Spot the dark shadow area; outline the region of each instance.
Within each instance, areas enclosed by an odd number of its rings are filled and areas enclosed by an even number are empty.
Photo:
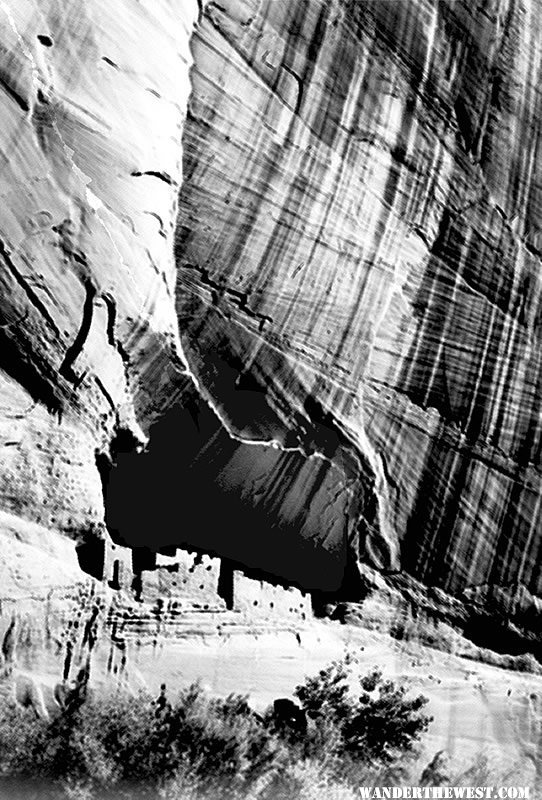
[[[135,574],[153,566],[152,552],[173,552],[176,546],[218,555],[262,577],[273,576],[308,590],[338,591],[344,582],[347,559],[347,530],[353,510],[348,496],[339,490],[342,477],[333,464],[318,458],[308,458],[300,452],[285,452],[279,448],[244,443],[231,438],[209,407],[190,391],[182,402],[168,410],[163,418],[151,428],[148,451],[140,455],[118,441],[113,447],[114,464],[99,456],[97,460],[103,484],[107,526],[114,543],[132,547]],[[219,588],[228,603],[228,579],[224,571]]]
[[[83,537],[83,539],[76,547],[76,552],[81,569],[89,575],[99,580],[103,580],[105,557],[105,541],[93,534]]]
[[[217,591],[218,595],[225,601],[226,608],[230,610],[234,608],[234,565],[224,558],[221,562]]]

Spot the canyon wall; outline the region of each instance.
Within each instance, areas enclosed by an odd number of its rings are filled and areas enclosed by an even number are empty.
[[[43,576],[42,550],[52,564],[69,536],[77,544],[109,539],[138,551],[193,547],[308,589],[361,597],[367,586],[360,563],[401,579],[406,574],[421,595],[429,585],[535,630],[540,616],[538,554],[541,513],[541,181],[539,161],[542,4],[537,0],[418,0],[414,2],[327,0],[223,0],[209,3],[157,1],[77,2],[0,2],[2,138],[0,417],[2,533],[9,593],[73,578],[78,566],[63,558]]]
[[[541,209],[541,3],[516,0],[417,2],[301,2],[226,0],[209,4],[193,40],[194,66],[184,139],[185,167],[176,240],[177,304],[181,340],[192,369],[223,422],[239,443],[211,442],[205,454],[223,491],[251,495],[251,504],[271,518],[267,530],[274,543],[285,529],[331,551],[349,546],[357,558],[387,572],[405,571],[425,584],[485,602],[501,587],[501,610],[538,615],[541,514]],[[262,522],[251,535],[265,537]]]
[[[178,190],[182,180],[182,126],[189,92],[190,38],[198,12],[197,2],[183,2],[178,9],[170,2],[73,2],[20,0],[0,3],[1,194],[0,235],[0,502],[6,578],[3,592],[19,594],[57,583],[67,561],[62,557],[43,584],[40,561],[57,537],[105,537],[103,494],[97,459],[110,457],[112,441],[138,452],[145,444],[161,384],[169,373],[183,373],[174,304],[175,270],[172,252]],[[14,530],[24,528],[32,532],[25,550]],[[41,547],[35,528],[41,526]]]

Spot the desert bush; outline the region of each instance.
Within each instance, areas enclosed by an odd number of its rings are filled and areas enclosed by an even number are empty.
[[[353,759],[358,763],[376,763],[388,769],[399,759],[412,752],[433,718],[424,715],[423,710],[428,701],[423,695],[412,698],[407,697],[407,688],[384,679],[381,671],[375,669],[359,679],[361,693],[354,698],[349,681],[349,658],[333,663],[295,689],[295,694],[309,717],[314,723],[309,745],[311,756],[331,754],[343,760],[347,758]]]
[[[32,710],[23,708],[11,700],[4,700],[0,708],[0,776],[31,776],[35,769],[33,754],[38,748],[43,734],[47,727],[46,723],[42,720],[37,719]]]
[[[265,796],[266,800],[323,800],[356,800],[359,796],[349,783],[333,775],[322,761],[314,759],[308,759],[301,761],[296,761],[287,767],[269,788]]]
[[[370,777],[374,786],[385,770],[397,769],[430,721],[422,714],[425,698],[408,699],[404,688],[384,679],[377,669],[361,679],[361,695],[354,697],[348,684],[348,660],[334,663],[296,688],[296,695],[310,722],[305,728],[290,731],[278,725],[271,709],[261,716],[254,713],[245,697],[237,695],[213,699],[196,684],[182,690],[175,699],[169,699],[164,685],[158,696],[118,694],[97,698],[90,691],[84,699],[64,710],[57,718],[46,722],[16,705],[6,705],[0,718],[0,794],[17,776],[28,790],[24,798],[79,800],[203,800],[220,796],[227,800],[296,800],[311,800],[319,796],[348,800],[351,789]],[[37,783],[41,791],[32,794]]]

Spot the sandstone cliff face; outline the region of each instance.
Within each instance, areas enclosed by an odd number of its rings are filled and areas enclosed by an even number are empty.
[[[138,547],[190,544],[314,589],[337,591],[345,583],[356,592],[352,563],[360,560],[503,611],[538,618],[541,485],[540,362],[540,113],[541,5],[534,0],[429,2],[234,0],[206,4],[159,2],[73,3],[4,1],[1,5],[2,178],[0,368],[2,459],[0,499],[4,511],[57,533],[103,535],[105,521],[116,540]]]
[[[175,278],[172,248],[178,189],[182,179],[181,134],[189,88],[189,39],[197,13],[197,3],[183,2],[181,9],[168,2],[92,2],[20,1],[0,4],[1,195],[0,250],[0,503],[2,510],[68,535],[104,530],[102,489],[95,453],[108,453],[111,439],[121,437],[136,449],[144,443],[152,415],[148,398],[155,395],[165,372],[182,369],[174,306]],[[138,413],[137,404],[146,406],[147,414]]]
[[[541,452],[541,220],[540,129],[541,6],[539,2],[283,2],[229,1],[210,4],[192,43],[195,62],[184,141],[185,166],[176,243],[178,311],[182,343],[192,368],[231,432],[254,443],[251,451],[238,443],[226,457],[221,443],[210,451],[221,455],[217,480],[239,492],[258,486],[258,502],[286,525],[332,549],[349,540],[359,557],[387,570],[403,570],[455,594],[468,590],[485,597],[491,585],[540,592]],[[258,441],[276,442],[274,457]]]

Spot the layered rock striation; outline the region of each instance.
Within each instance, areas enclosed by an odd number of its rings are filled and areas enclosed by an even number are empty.
[[[176,243],[178,315],[183,346],[191,364],[226,424],[238,437],[276,443],[280,470],[238,445],[218,474],[221,482],[236,484],[243,459],[242,487],[252,486],[254,461],[262,492],[260,503],[324,547],[350,545],[357,557],[387,571],[406,571],[424,583],[486,599],[493,586],[516,598],[519,586],[534,596],[540,592],[541,456],[541,255],[540,126],[541,8],[538,2],[233,2],[210,3],[192,44],[195,61],[184,141],[185,166]]]

